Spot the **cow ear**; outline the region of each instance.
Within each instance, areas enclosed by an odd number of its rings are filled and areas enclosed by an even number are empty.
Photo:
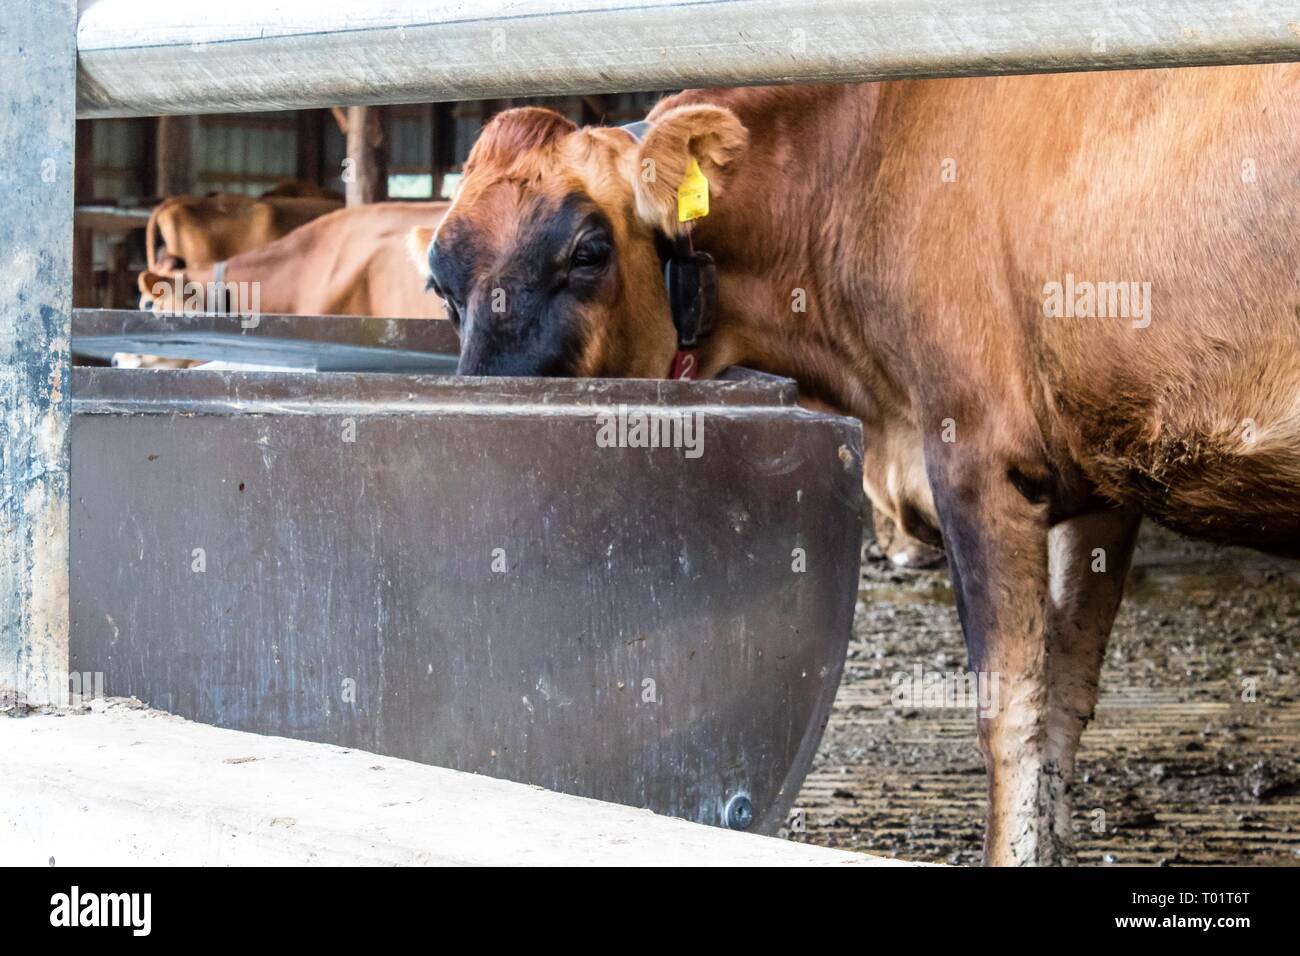
[[[711,203],[725,195],[734,177],[736,168],[748,145],[748,131],[733,112],[723,107],[701,104],[675,107],[655,119],[640,148],[634,186],[638,215],[646,222],[669,236],[681,234],[685,224],[678,221],[678,189],[687,174],[690,159],[695,159],[708,182]]]
[[[141,294],[152,299],[161,298],[161,294],[156,288],[160,286],[170,286],[172,280],[169,277],[147,270],[140,273],[138,279],[138,288]]]
[[[427,227],[415,227],[408,233],[406,247],[409,256],[420,276],[427,283],[431,277],[428,259],[430,246],[432,242],[435,230]]]

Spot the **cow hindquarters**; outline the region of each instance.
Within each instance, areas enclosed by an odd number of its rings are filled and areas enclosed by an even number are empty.
[[[1048,695],[1044,760],[1046,799],[1053,807],[1052,830],[1053,854],[1060,863],[1073,861],[1072,799],[1076,754],[1082,732],[1095,709],[1105,648],[1123,592],[1141,516],[1130,511],[1106,510],[1077,516],[1054,525],[1048,534],[1050,581],[1047,630],[1047,665]]]
[[[971,669],[994,693],[982,696],[977,728],[988,774],[989,806],[985,838],[985,863],[992,865],[1050,864],[1056,861],[1055,804],[1062,790],[1054,776],[1046,733],[1049,707],[1046,629],[1049,596],[1047,507],[1026,497],[1011,480],[1015,470],[1003,457],[988,454],[970,439],[963,443],[927,446],[927,467],[939,517]]]

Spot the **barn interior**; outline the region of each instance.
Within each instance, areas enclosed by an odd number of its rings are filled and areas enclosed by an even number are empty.
[[[444,103],[267,112],[79,120],[76,129],[76,208],[74,306],[96,308],[134,308],[137,302],[136,277],[145,266],[144,229],[153,206],[169,196],[223,194],[258,196],[287,184],[302,184],[346,199],[349,205],[395,200],[450,199],[463,164],[480,129],[496,112],[516,106],[535,105],[554,109],[579,124],[623,124],[641,119],[659,96],[655,92],[561,97],[533,97]]]

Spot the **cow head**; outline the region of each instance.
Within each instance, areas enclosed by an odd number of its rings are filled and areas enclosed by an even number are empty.
[[[140,293],[139,306],[140,311],[153,311],[163,313],[178,312],[182,310],[183,300],[178,299],[176,295],[177,286],[175,278],[179,273],[176,269],[165,273],[146,270],[139,274],[137,284]]]
[[[417,229],[410,237],[431,289],[442,297],[461,337],[460,373],[481,375],[663,377],[677,348],[663,277],[662,254],[684,227],[677,220],[677,189],[693,156],[710,182],[712,203],[724,202],[748,137],[744,127],[731,111],[707,104],[673,108],[656,117],[642,142],[619,128],[579,128],[561,115],[545,109],[523,108],[502,112],[487,125],[470,154],[455,202],[436,230]]]

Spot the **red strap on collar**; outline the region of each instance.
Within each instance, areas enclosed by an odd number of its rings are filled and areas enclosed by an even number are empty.
[[[673,380],[697,380],[699,372],[699,349],[695,348],[679,349],[675,354],[668,377]]]

